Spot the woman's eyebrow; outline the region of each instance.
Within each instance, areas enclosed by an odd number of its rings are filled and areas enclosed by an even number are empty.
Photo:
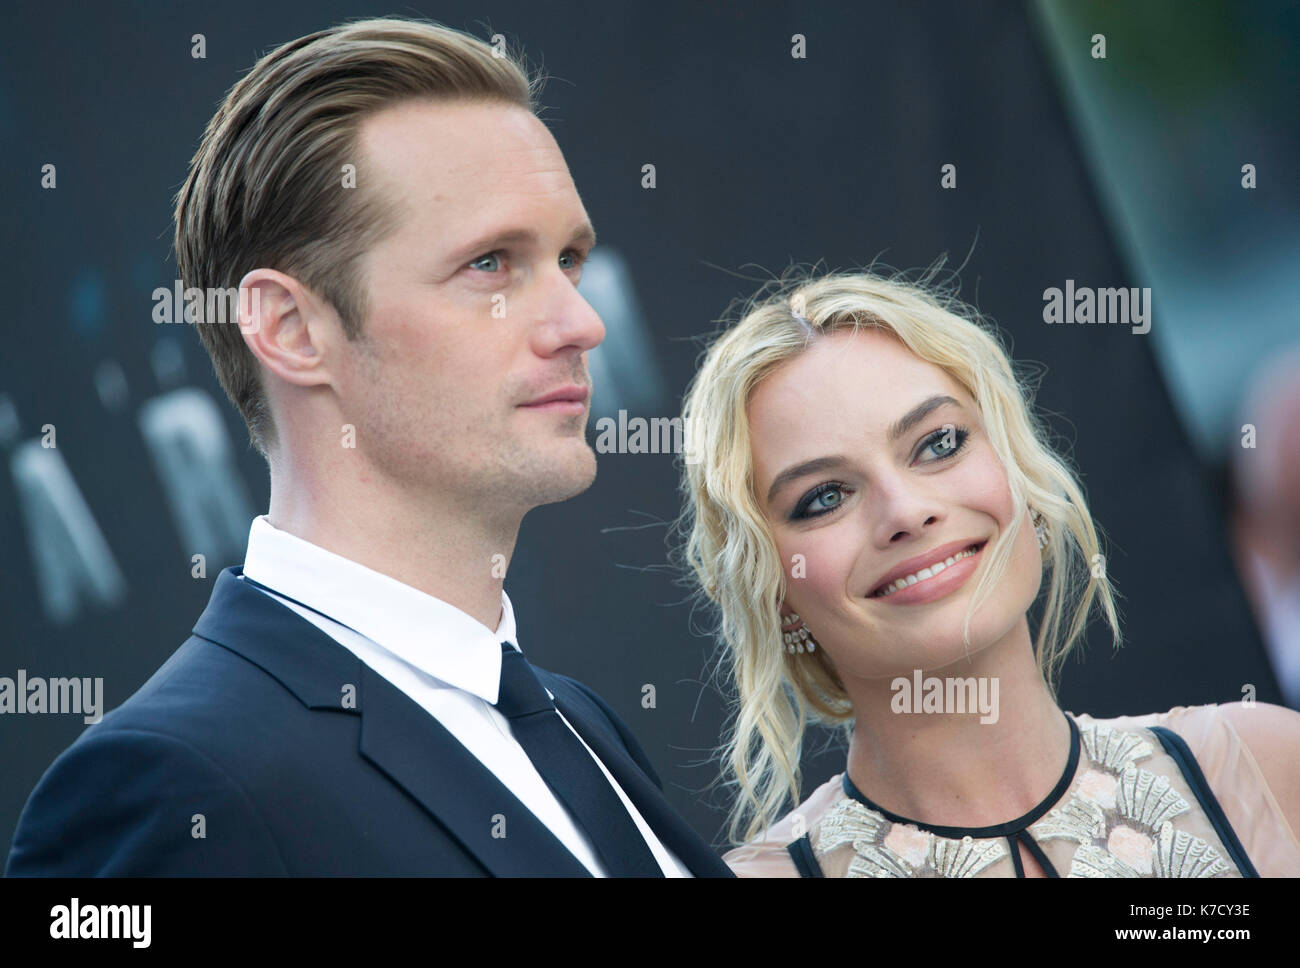
[[[962,406],[959,401],[948,395],[939,394],[928,398],[909,411],[889,429],[889,439],[891,443],[895,442],[906,434],[917,424],[923,420],[934,410],[944,405]]]
[[[792,481],[807,474],[837,469],[848,464],[848,458],[838,455],[815,458],[789,467],[777,475],[770,488],[766,500],[770,504],[777,492]]]

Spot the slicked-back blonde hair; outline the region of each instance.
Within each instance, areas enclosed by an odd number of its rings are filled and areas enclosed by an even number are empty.
[[[800,802],[800,758],[809,721],[851,729],[852,703],[824,651],[788,654],[781,635],[779,609],[786,592],[785,572],[755,490],[748,407],[753,390],[778,366],[804,352],[812,342],[831,333],[873,327],[892,333],[918,357],[943,369],[969,393],[979,408],[987,437],[1006,470],[1015,507],[1041,512],[1051,535],[1042,557],[1050,572],[1035,647],[1037,665],[1052,696],[1061,664],[1085,629],[1094,602],[1099,604],[1119,646],[1120,628],[1114,593],[1103,569],[1093,567],[1101,543],[1075,474],[1049,444],[1048,430],[1032,409],[1033,388],[1016,374],[995,328],[939,281],[937,266],[916,281],[864,271],[817,275],[796,269],[769,283],[739,307],[739,319],[711,343],[686,395],[682,414],[689,431],[689,456],[683,463],[683,511],[677,527],[683,541],[677,551],[700,595],[712,603],[719,643],[718,667],[738,705],[720,754],[724,780],[734,795],[727,835],[734,844],[759,836],[787,808]],[[971,616],[995,590],[1008,566],[1024,513],[994,542],[965,619],[963,637],[968,646]]]
[[[250,269],[266,267],[290,274],[336,308],[348,340],[359,338],[367,311],[367,291],[360,273],[359,258],[397,226],[403,201],[377,192],[369,172],[357,169],[356,188],[344,188],[344,165],[362,167],[359,132],[363,121],[380,110],[414,99],[499,102],[535,113],[543,77],[530,78],[522,57],[502,43],[495,47],[465,33],[425,21],[396,18],[356,20],[288,42],[262,57],[228,93],[208,125],[175,201],[175,248],[179,276],[185,289],[231,289]],[[238,327],[200,319],[199,331],[221,384],[246,421],[253,446],[263,455],[275,437],[256,362]]]

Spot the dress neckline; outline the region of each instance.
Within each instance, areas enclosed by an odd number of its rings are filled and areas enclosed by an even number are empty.
[[[1006,837],[1021,832],[1041,818],[1055,804],[1062,798],[1070,786],[1077,770],[1081,746],[1079,729],[1073,718],[1063,713],[1070,728],[1071,736],[1070,752],[1065,769],[1053,790],[1037,805],[1021,817],[1005,823],[982,827],[958,827],[929,824],[897,815],[874,803],[853,784],[846,769],[842,776],[842,787],[845,794],[854,800],[883,816],[892,823],[913,826],[941,837],[959,839],[969,836],[973,839]]]

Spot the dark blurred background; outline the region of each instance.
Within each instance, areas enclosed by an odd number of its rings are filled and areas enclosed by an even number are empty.
[[[6,302],[0,360],[0,675],[103,677],[105,710],[122,703],[185,639],[222,567],[242,562],[249,520],[266,509],[269,479],[194,332],[152,322],[153,290],[173,286],[171,203],[204,127],[225,92],[267,48],[349,18],[389,14],[429,18],[485,38],[502,32],[549,72],[544,112],[602,239],[582,287],[607,323],[607,342],[592,355],[596,418],[675,416],[701,343],[727,305],[788,265],[923,267],[947,252],[967,298],[1008,333],[1015,357],[1043,372],[1038,402],[1083,479],[1122,599],[1125,646],[1116,652],[1099,625],[1063,671],[1063,707],[1104,717],[1244,698],[1300,704],[1300,427],[1297,308],[1300,11],[1294,2],[1081,2],[778,4],[451,2],[390,7],[359,2],[235,3],[11,3],[0,51],[0,150]],[[585,495],[529,514],[506,582],[530,659],[588,682],[632,725],[665,781],[671,800],[705,837],[719,837],[725,802],[710,755],[726,720],[725,698],[708,678],[713,647],[666,562],[668,526],[680,511],[671,454],[600,454],[598,481]],[[86,727],[79,715],[0,715],[0,848],[43,769]],[[1151,288],[1152,327],[1045,325],[1043,291],[1066,285]],[[805,765],[809,789],[842,768],[842,753],[813,736]],[[207,556],[206,578],[191,577],[195,551]],[[941,188],[941,166],[955,165],[956,187]],[[643,684],[656,685],[656,707],[642,708]],[[656,187],[641,187],[645,164],[655,165]]]

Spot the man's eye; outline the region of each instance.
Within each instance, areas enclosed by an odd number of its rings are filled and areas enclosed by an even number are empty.
[[[499,268],[499,253],[493,252],[482,256],[469,264],[469,268],[475,268],[481,271],[494,272]],[[481,265],[486,262],[489,266]]]
[[[562,269],[567,270],[580,267],[586,260],[587,253],[576,250],[569,250],[561,254],[560,259],[560,264]]]

